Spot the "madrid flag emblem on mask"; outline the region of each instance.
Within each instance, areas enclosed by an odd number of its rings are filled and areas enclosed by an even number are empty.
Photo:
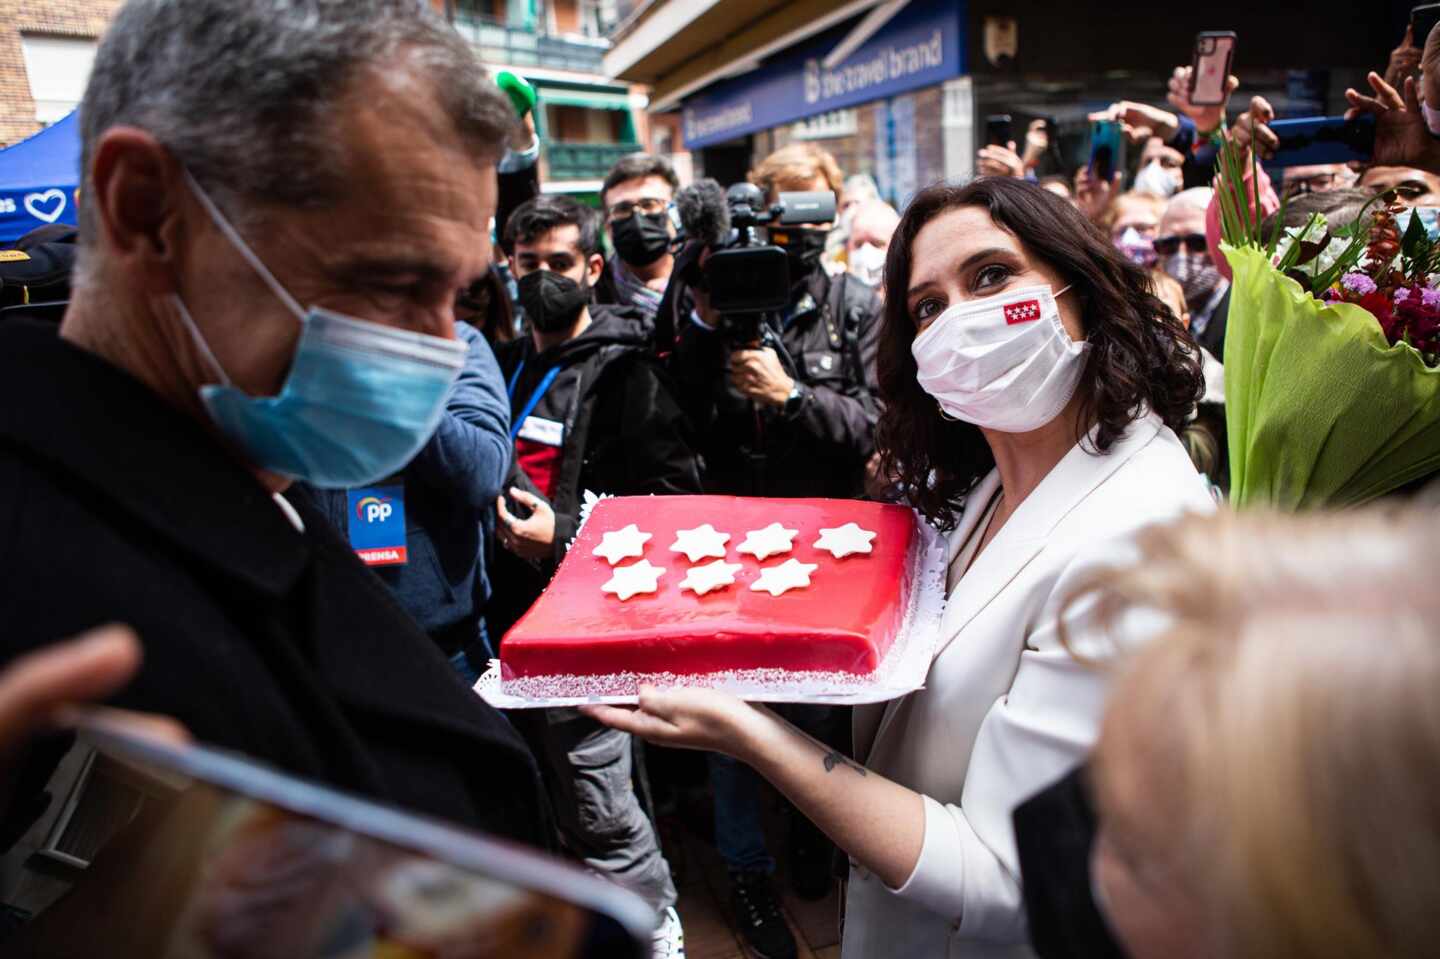
[[[1039,319],[1041,314],[1040,304],[1038,300],[1027,300],[1007,305],[1004,308],[1004,314],[1007,325],[1014,325]]]

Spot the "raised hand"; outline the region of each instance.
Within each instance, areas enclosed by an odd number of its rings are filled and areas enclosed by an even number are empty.
[[[1279,139],[1268,125],[1275,117],[1273,108],[1264,98],[1257,96],[1252,99],[1249,110],[1238,118],[1230,133],[1241,150],[1248,149],[1253,143],[1257,148],[1262,159],[1272,159],[1279,144]]]
[[[1173,113],[1146,104],[1129,101],[1120,101],[1111,105],[1107,110],[1089,115],[1090,120],[1112,120],[1120,123],[1123,131],[1130,143],[1142,144],[1152,136],[1158,136],[1164,141],[1172,140],[1179,128],[1179,120]]]
[[[1024,150],[1021,160],[1025,170],[1034,169],[1048,150],[1050,145],[1046,122],[1044,119],[1036,119],[1029,124],[1026,132]]]
[[[1366,113],[1376,117],[1376,136],[1372,162],[1377,165],[1406,166],[1440,173],[1440,142],[1429,134],[1420,106],[1417,83],[1414,77],[1405,77],[1403,94],[1373,71],[1366,77],[1374,95],[1364,95],[1352,88],[1345,91],[1350,107],[1344,116],[1349,120]]]
[[[1391,52],[1384,76],[1385,83],[1399,89],[1406,78],[1414,75],[1421,62],[1421,49],[1415,45],[1413,34],[1413,25],[1407,25],[1405,33],[1400,45]]]
[[[1218,105],[1197,105],[1190,102],[1190,80],[1193,67],[1184,66],[1175,68],[1168,85],[1167,102],[1192,120],[1201,134],[1208,134],[1219,128],[1224,120],[1229,97],[1239,85],[1239,79],[1233,75],[1227,78],[1225,89],[1225,103]]]
[[[1011,140],[1006,146],[990,145],[982,147],[977,153],[977,171],[980,175],[989,176],[1024,177],[1025,163],[1016,151],[1016,144]]]

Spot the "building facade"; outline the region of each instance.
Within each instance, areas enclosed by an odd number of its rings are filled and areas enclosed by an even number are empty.
[[[21,141],[71,112],[82,97],[99,38],[122,0],[0,0],[0,148]]]
[[[653,126],[664,116],[679,129],[669,142],[693,155],[695,173],[734,183],[765,154],[796,139],[811,140],[834,154],[845,172],[871,174],[888,200],[901,207],[917,189],[938,180],[968,178],[988,129],[1009,129],[1018,143],[1032,119],[1049,120],[1057,141],[1038,172],[1070,172],[1086,161],[1090,113],[1121,99],[1164,105],[1167,79],[1175,65],[1189,63],[1197,32],[1229,28],[1239,33],[1236,63],[1244,95],[1264,94],[1282,116],[1343,113],[1346,86],[1364,87],[1365,70],[1382,69],[1404,32],[1409,4],[1380,0],[1357,19],[1353,7],[1326,0],[1303,5],[1225,0],[1161,11],[1133,0],[1070,7],[1043,0],[622,0],[622,19],[604,63],[608,74],[649,87]]]
[[[508,70],[531,82],[539,96],[534,118],[541,145],[541,176],[544,190],[596,198],[604,175],[620,156],[644,149],[649,139],[646,112],[647,100],[640,88],[610,79],[603,73],[603,59],[619,10],[613,0],[433,0],[463,36],[473,44],[490,71]]]

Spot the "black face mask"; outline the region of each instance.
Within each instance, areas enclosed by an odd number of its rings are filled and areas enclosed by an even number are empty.
[[[589,288],[559,273],[548,270],[535,270],[519,279],[517,285],[518,299],[531,325],[541,333],[556,333],[574,325],[589,300]]]
[[[808,278],[819,266],[821,257],[824,251],[828,230],[802,229],[788,229],[785,234],[787,242],[783,247],[788,259],[791,284],[795,285]]]
[[[617,255],[629,266],[644,267],[656,261],[668,250],[670,240],[668,216],[664,213],[647,215],[636,212],[629,217],[615,222],[612,226],[612,238]]]

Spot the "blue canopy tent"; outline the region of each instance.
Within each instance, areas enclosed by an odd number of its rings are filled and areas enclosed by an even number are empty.
[[[80,138],[76,111],[31,137],[0,151],[0,242],[10,243],[37,227],[51,223],[77,224],[77,191],[80,167]]]

